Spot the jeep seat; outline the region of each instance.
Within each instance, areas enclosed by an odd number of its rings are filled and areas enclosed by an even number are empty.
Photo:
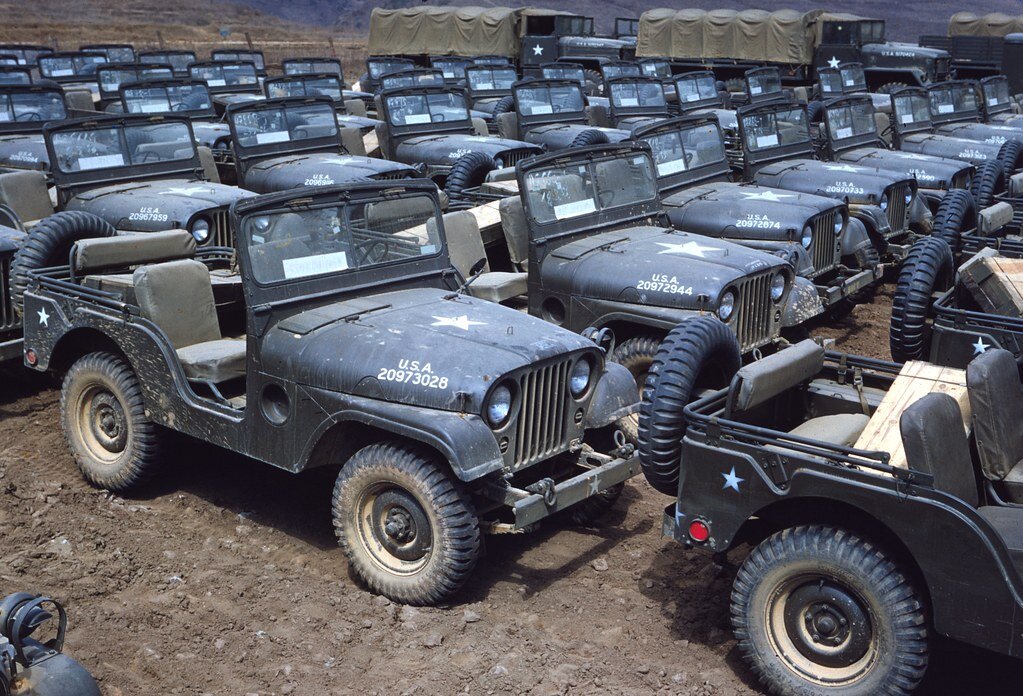
[[[216,384],[244,376],[246,365],[246,343],[244,339],[223,339],[215,307],[209,270],[204,264],[191,258],[143,266],[135,270],[133,277],[137,300],[143,316],[158,326],[165,334],[175,349],[186,376],[190,380]]]
[[[30,227],[32,223],[53,214],[54,209],[47,186],[46,175],[43,171],[26,170],[22,171],[14,170],[0,174],[0,203],[8,206],[15,212],[26,227]]]
[[[486,258],[486,252],[476,218],[466,210],[444,214],[443,221],[452,265],[464,278],[468,278],[472,265],[482,258]],[[526,294],[528,289],[527,273],[511,272],[490,272],[488,262],[483,271],[469,287],[468,295],[496,303],[501,303]]]
[[[1018,367],[1012,353],[1003,349],[989,349],[971,361],[967,367],[967,387],[972,409],[972,419],[980,466],[984,477],[998,485],[1011,503],[1023,503],[1023,401]]]

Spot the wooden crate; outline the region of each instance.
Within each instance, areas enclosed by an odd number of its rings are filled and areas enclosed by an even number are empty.
[[[983,256],[963,265],[960,271],[960,279],[980,307],[986,312],[1007,316],[1019,317],[1023,316],[1023,259],[1014,259],[998,256]]]
[[[971,420],[971,410],[967,391],[965,370],[940,366],[918,361],[910,361],[905,364],[854,446],[856,449],[887,452],[891,454],[890,464],[894,467],[908,468],[899,427],[899,421],[903,411],[920,398],[931,392],[946,393],[956,399],[963,414],[964,429],[969,433]]]

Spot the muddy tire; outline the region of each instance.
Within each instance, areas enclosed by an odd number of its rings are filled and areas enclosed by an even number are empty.
[[[946,241],[954,253],[958,250],[961,242],[961,234],[976,227],[977,217],[977,209],[973,196],[969,191],[961,189],[954,189],[947,192],[942,200],[935,214],[932,235]]]
[[[604,144],[609,142],[608,136],[602,131],[594,129],[587,129],[577,134],[570,144],[570,148],[576,148],[599,144]]]
[[[648,375],[660,344],[660,339],[650,336],[641,336],[625,340],[615,348],[611,355],[611,361],[622,365],[627,368],[636,381],[637,393],[641,399]],[[639,417],[637,413],[621,419],[619,427],[628,442],[634,445],[638,445]]]
[[[758,545],[743,563],[734,580],[730,608],[733,630],[743,657],[771,693],[809,695],[910,694],[923,678],[928,662],[929,639],[923,597],[894,559],[868,541],[841,529],[816,525],[791,528],[778,532]]]
[[[475,566],[482,549],[478,518],[469,498],[440,461],[412,446],[383,442],[362,448],[346,462],[338,476],[333,493],[333,525],[339,542],[354,572],[375,592],[401,603],[419,605],[435,604],[453,595],[464,583]]]
[[[1014,173],[1023,167],[1023,142],[1015,139],[1009,139],[1001,147],[996,159],[1000,162],[1003,169],[1006,183]]]
[[[673,497],[677,495],[682,452],[682,441],[686,428],[684,409],[697,391],[709,388],[724,388],[741,366],[740,347],[735,336],[726,324],[714,317],[702,316],[685,321],[672,330],[660,345],[653,359],[642,395],[638,434],[638,449],[641,466],[647,480],[654,489]]]
[[[1006,180],[1004,170],[999,161],[988,161],[978,167],[971,187],[971,191],[978,211],[993,205],[995,195],[1003,192],[1006,188]]]
[[[927,321],[934,293],[948,288],[953,278],[953,255],[950,247],[943,239],[931,236],[918,240],[911,248],[900,269],[893,298],[889,339],[892,358],[899,363],[923,357],[930,343],[930,329]]]
[[[72,245],[81,239],[112,236],[117,233],[110,224],[95,214],[79,211],[61,211],[38,222],[30,231],[24,243],[15,254],[11,268],[10,290],[16,312],[20,315],[23,309],[23,298],[29,282],[28,273],[49,266],[66,265]]]
[[[61,422],[66,441],[83,476],[91,485],[117,493],[131,492],[150,480],[164,462],[168,433],[148,419],[138,378],[129,363],[121,356],[106,352],[96,352],[84,356],[74,363],[64,378],[60,402]]]
[[[461,156],[453,165],[446,179],[444,190],[450,199],[456,200],[463,196],[465,189],[477,187],[481,185],[489,172],[496,168],[496,163],[490,155],[480,152],[470,152]]]

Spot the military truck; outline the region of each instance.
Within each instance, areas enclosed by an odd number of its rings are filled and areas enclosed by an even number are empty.
[[[405,604],[433,604],[447,600],[466,582],[482,552],[481,532],[528,530],[556,512],[605,510],[637,467],[615,424],[635,410],[635,390],[625,368],[607,363],[600,347],[590,339],[464,292],[467,281],[451,265],[436,187],[428,181],[362,183],[285,192],[237,202],[231,214],[238,241],[237,275],[210,275],[209,265],[195,258],[194,238],[178,231],[76,244],[65,267],[35,272],[25,300],[27,365],[64,375],[62,421],[72,453],[86,479],[95,486],[124,493],[136,489],[168,463],[162,446],[170,429],[295,473],[325,465],[340,469],[332,495],[334,530],[354,572],[374,591]]]
[[[16,169],[48,170],[49,162],[41,129],[48,122],[65,120],[70,114],[61,88],[52,85],[10,85],[0,87],[0,168],[5,170]]]
[[[919,45],[945,50],[951,54],[953,71],[956,76],[963,79],[978,79],[1003,74],[1009,77],[1013,85],[1013,92],[1019,92],[1023,86],[1023,73],[1019,69],[1021,53],[1018,33],[1023,30],[1023,23],[1020,16],[1012,16],[1001,13],[980,15],[970,12],[958,12],[950,18],[947,33],[942,35],[924,35],[919,38]]]
[[[233,105],[228,108],[226,118],[230,130],[239,187],[259,193],[268,193],[306,186],[326,186],[370,179],[383,180],[417,178],[420,170],[397,162],[348,154],[344,146],[333,100],[328,97],[290,97],[246,104]],[[356,131],[355,135],[361,146],[361,139]]]
[[[497,116],[499,131],[505,138],[514,132],[522,140],[553,151],[606,142],[619,142],[630,137],[630,131],[591,125],[583,92],[579,83],[573,80],[554,80],[527,78],[516,83],[513,89],[515,112]]]
[[[635,47],[639,31],[639,18],[632,18],[616,17],[612,37],[626,42],[631,44]]]
[[[696,551],[720,556],[743,544],[753,547],[735,574],[730,601],[731,623],[741,656],[771,693],[860,694],[910,694],[922,682],[936,635],[1018,658],[1023,564],[1019,485],[1011,471],[1022,454],[1014,424],[1023,416],[1023,398],[1014,360],[1003,351],[989,351],[968,365],[965,393],[973,412],[967,416],[949,393],[930,392],[900,410],[879,412],[880,401],[895,390],[902,365],[825,351],[812,341],[803,342],[739,369],[734,339],[707,318],[673,331],[658,354],[659,370],[647,385],[641,412],[640,458],[645,470],[674,500],[665,510],[661,533]],[[725,368],[723,385],[686,405],[679,396],[712,346],[719,356],[707,368]],[[881,446],[857,442],[875,418],[898,419],[898,430]]]
[[[817,80],[816,70],[825,67],[837,67],[844,62],[855,61],[863,64],[871,91],[890,91],[898,86],[926,84],[943,81],[950,76],[951,57],[946,51],[907,44],[885,42],[885,21],[819,10],[808,11],[708,10],[682,9],[650,9],[641,15],[636,53],[639,57],[670,58],[676,72],[711,70],[719,80],[737,83],[748,69],[768,64],[778,67],[789,85],[812,86]]]
[[[175,77],[190,77],[189,65],[197,61],[197,56],[193,51],[185,50],[175,50],[161,49],[159,50],[140,51],[137,55],[137,61],[141,63],[150,63],[167,64],[171,65],[174,72]]]

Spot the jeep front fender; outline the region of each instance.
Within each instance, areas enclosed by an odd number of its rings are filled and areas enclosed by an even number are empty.
[[[817,288],[810,279],[802,277],[796,277],[791,290],[783,313],[782,326],[786,328],[797,326],[824,312],[824,308]]]
[[[606,426],[630,414],[638,412],[639,406],[637,399],[636,382],[629,370],[622,365],[610,362],[605,364],[604,372],[598,382],[584,422],[584,428],[588,430]]]
[[[841,236],[840,243],[841,249],[840,253],[842,257],[852,256],[861,248],[872,243],[869,235],[863,221],[855,217],[850,217],[844,230]]]

